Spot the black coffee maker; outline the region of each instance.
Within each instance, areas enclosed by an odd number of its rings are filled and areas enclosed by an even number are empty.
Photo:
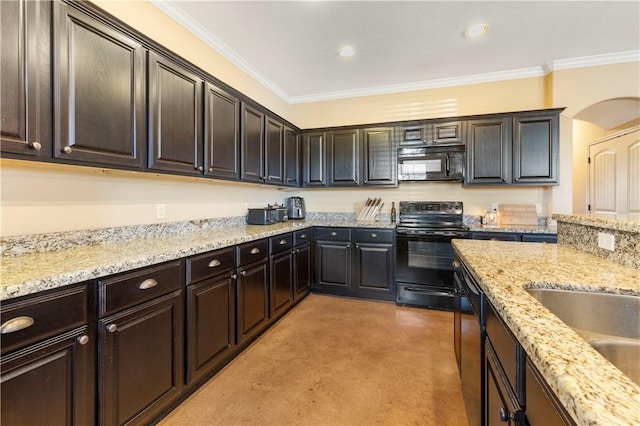
[[[306,215],[304,199],[301,197],[289,197],[286,201],[287,213],[289,220],[304,219]]]

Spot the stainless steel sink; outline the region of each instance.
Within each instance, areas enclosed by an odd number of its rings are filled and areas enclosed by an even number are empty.
[[[566,290],[548,289],[527,289],[529,293],[566,324],[571,327],[593,347],[636,383],[640,385],[640,325],[640,297],[636,296]]]

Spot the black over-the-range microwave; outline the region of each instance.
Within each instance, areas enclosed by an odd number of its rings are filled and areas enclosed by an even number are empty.
[[[411,147],[401,148],[398,151],[398,181],[461,181],[464,179],[465,161],[465,145],[451,145],[449,146]]]

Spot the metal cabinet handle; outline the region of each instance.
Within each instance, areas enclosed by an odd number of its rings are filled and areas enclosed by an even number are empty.
[[[63,152],[68,154],[72,153],[72,148],[70,146],[66,146],[63,148]]]
[[[209,172],[213,172],[214,170],[212,167],[208,169]]]
[[[116,324],[111,324],[107,327],[107,331],[111,333],[112,333],[116,332],[118,328]]]
[[[243,271],[245,270],[241,271],[240,273],[242,276],[246,276],[247,275],[247,271]]]
[[[371,233],[370,236],[372,238],[377,238],[377,234],[375,233]]]
[[[231,277],[230,278],[235,280],[236,279],[238,278],[237,274],[233,274],[229,276]]]
[[[41,145],[39,142],[35,141],[33,142],[28,143],[28,147],[29,149],[33,149],[38,151],[41,150]]]
[[[300,237],[301,239],[305,239],[307,238],[307,234],[301,234]]]
[[[221,265],[221,262],[219,260],[215,259],[214,259],[209,262],[208,267],[213,268]]]
[[[203,171],[203,167],[201,166],[194,165],[195,169],[196,170]]]
[[[78,336],[77,342],[81,345],[85,345],[89,342],[89,338],[87,335],[83,335],[79,337]]]
[[[144,290],[152,288],[158,285],[158,281],[152,278],[150,278],[145,280],[137,287],[141,290]]]
[[[27,328],[33,325],[35,322],[33,318],[26,316],[21,316],[9,320],[4,323],[0,326],[0,334],[7,334],[19,331]]]
[[[337,232],[333,231],[329,234],[332,236],[337,236]]]
[[[458,268],[460,267],[460,263],[458,261],[454,260],[452,263],[452,265],[454,268]]]
[[[283,239],[279,241],[280,246],[281,245],[285,245],[287,244],[287,240],[285,239]]]
[[[255,247],[251,249],[250,253],[252,254],[256,254],[260,253],[260,249],[256,247]]]
[[[499,417],[501,422],[508,422],[510,418],[509,414],[505,408],[503,407],[501,407],[499,413]]]

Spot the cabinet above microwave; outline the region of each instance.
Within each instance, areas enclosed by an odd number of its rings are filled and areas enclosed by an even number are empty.
[[[456,120],[454,121],[439,121],[415,124],[416,125],[406,125],[395,129],[399,136],[399,143],[400,147],[409,146],[432,146],[457,145],[465,143],[464,137],[466,121]]]

